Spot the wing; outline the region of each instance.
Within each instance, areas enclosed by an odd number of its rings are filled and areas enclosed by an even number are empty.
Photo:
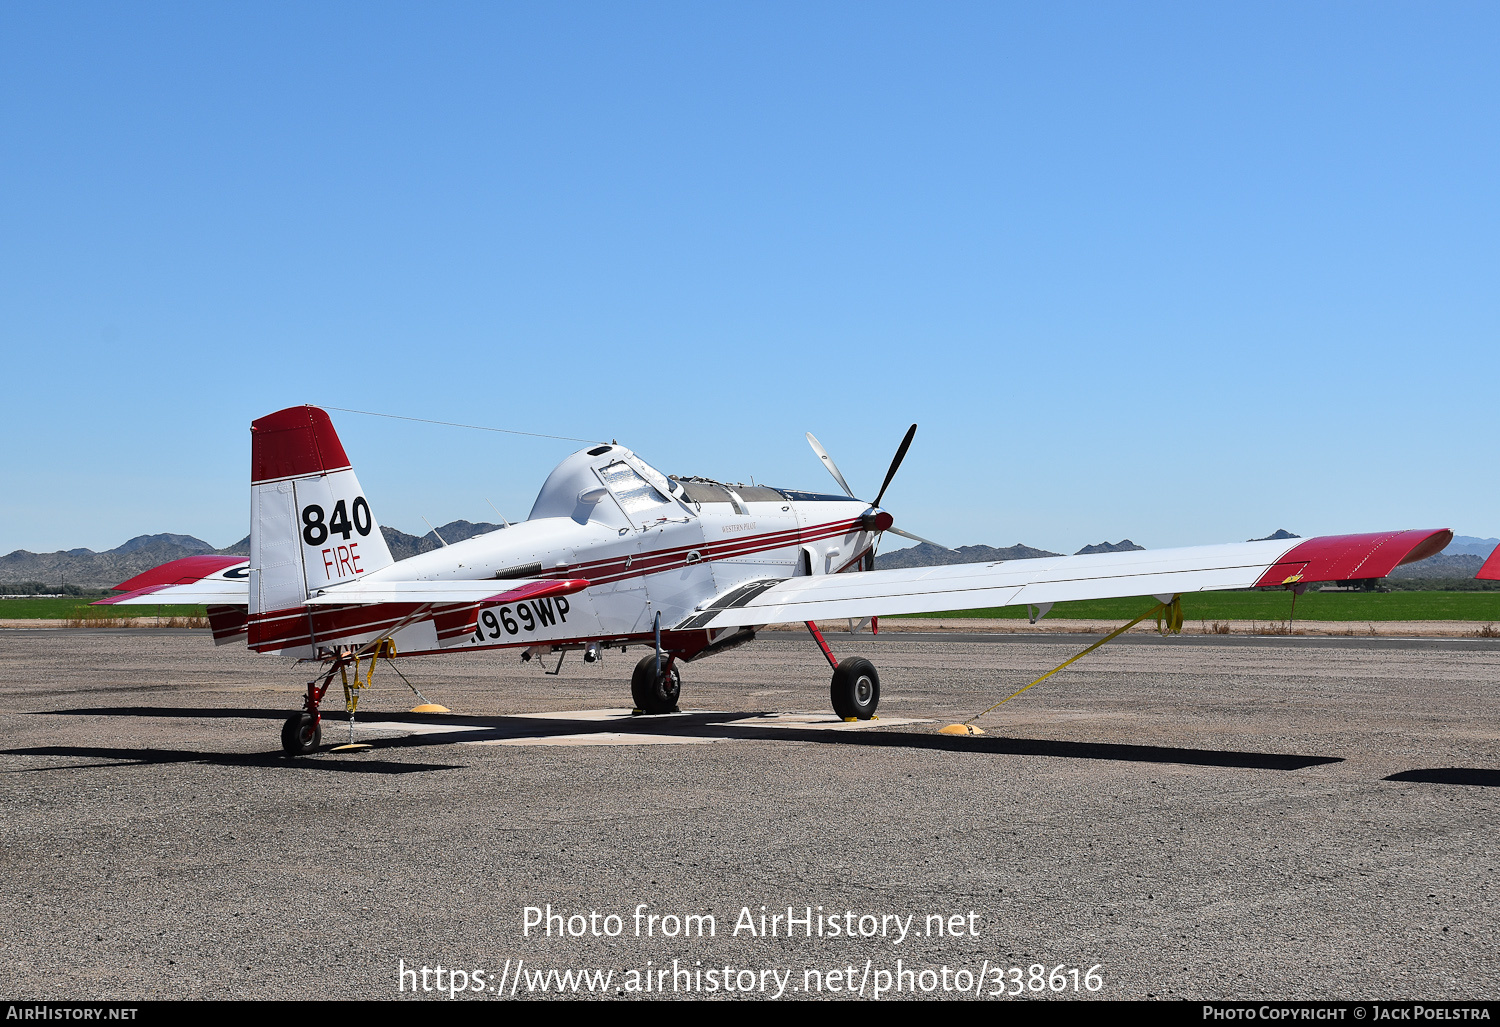
[[[1383,577],[1397,566],[1439,553],[1452,539],[1452,531],[1441,529],[1228,544],[1211,546],[838,574],[762,581],[742,586],[714,599],[675,627],[686,630],[958,610],[1134,596],[1167,596],[1183,593]]]
[[[247,606],[248,602],[249,559],[237,556],[201,555],[178,559],[148,570],[114,587],[125,594],[99,600],[89,605],[142,605],[175,604]]]

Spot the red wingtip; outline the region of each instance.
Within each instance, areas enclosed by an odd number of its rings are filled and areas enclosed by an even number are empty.
[[[1500,580],[1500,546],[1497,546],[1491,553],[1475,576],[1475,580]]]
[[[319,408],[308,405],[283,409],[252,422],[252,484],[311,475],[348,468],[350,463],[327,413]]]
[[[1385,577],[1398,566],[1424,559],[1439,552],[1451,542],[1454,533],[1448,529],[1420,529],[1406,531],[1311,538],[1296,545],[1265,573],[1256,584],[1261,587],[1280,585],[1292,582],[1314,582]]]

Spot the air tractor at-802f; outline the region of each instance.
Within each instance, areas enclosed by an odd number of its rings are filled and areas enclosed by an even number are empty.
[[[878,616],[1023,605],[1045,612],[1056,601],[1151,595],[1168,604],[1184,592],[1276,586],[1300,590],[1312,582],[1376,577],[1440,551],[1453,537],[1446,528],[876,571],[873,553],[884,531],[910,538],[879,505],[916,432],[909,430],[873,503],[858,500],[816,438],[808,440],[846,494],[842,496],[663,475],[625,447],[604,443],[573,453],[550,473],[527,520],[400,561],[392,559],[373,510],[325,410],[298,405],[252,422],[250,558],[202,555],[173,561],[124,582],[104,604],[204,603],[217,644],[243,642],[255,651],[320,661],[322,668],[281,734],[289,754],[311,753],[321,743],[321,701],[331,681],[366,660],[478,649],[523,649],[523,658],[581,650],[592,661],[603,647],[647,647],[631,678],[632,699],[645,715],[676,711],[683,665],[749,642],[767,624],[804,622],[833,669],[830,700],[841,718],[872,718],[881,699],[878,671],[863,658],[836,659],[814,623],[828,618],[867,621],[878,631]]]

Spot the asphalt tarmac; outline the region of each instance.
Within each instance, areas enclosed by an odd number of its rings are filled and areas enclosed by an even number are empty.
[[[1465,999],[1496,998],[1500,642],[1209,637],[1112,643],[980,720],[988,735],[957,739],[934,731],[987,707],[1093,640],[1054,636],[829,638],[838,654],[868,656],[881,671],[882,720],[852,727],[828,718],[828,668],[809,639],[784,634],[684,668],[683,715],[626,717],[633,651],[587,667],[573,654],[556,677],[507,653],[402,660],[405,675],[451,715],[407,715],[416,698],[382,665],[355,730],[370,751],[289,759],[279,755],[279,725],[297,703],[308,668],[210,643],[204,632],[50,630],[0,633],[0,926],[0,992],[6,999],[309,998],[493,1001],[556,996],[790,998],[1002,998]],[[323,742],[348,741],[335,684]]]

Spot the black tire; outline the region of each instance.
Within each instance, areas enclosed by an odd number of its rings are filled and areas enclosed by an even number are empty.
[[[631,685],[632,696],[636,707],[645,714],[660,714],[677,712],[681,686],[680,672],[674,663],[670,669],[655,680],[656,658],[654,653],[638,661],[633,673]],[[667,657],[663,656],[661,662],[664,668],[667,663]]]
[[[833,674],[830,691],[832,704],[836,714],[842,718],[872,719],[879,704],[880,693],[878,673],[872,663],[862,658],[850,658],[841,662]]]
[[[321,721],[308,712],[304,711],[291,715],[283,725],[281,736],[282,747],[286,754],[293,756],[303,755],[316,751],[321,741]]]

